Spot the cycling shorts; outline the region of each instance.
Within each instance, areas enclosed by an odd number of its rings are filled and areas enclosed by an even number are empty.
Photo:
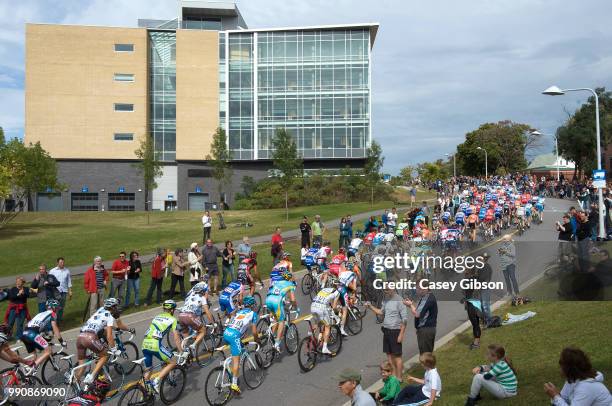
[[[339,297],[341,306],[343,307],[347,307],[349,303],[349,293],[348,289],[344,286],[343,286],[338,289],[338,290],[340,294]]]
[[[76,342],[77,352],[77,356],[79,360],[86,358],[86,351],[89,350],[99,355],[104,351],[108,351],[108,346],[104,341],[103,343],[94,332],[81,332],[77,338]]]
[[[464,226],[465,224],[464,220],[462,219],[456,219],[456,224]]]
[[[525,215],[527,216],[531,216],[532,212],[531,210],[525,210]]]
[[[544,210],[544,206],[543,205],[539,205],[539,204],[535,206],[535,207],[538,212],[542,212]]]
[[[475,229],[476,227],[476,223],[469,223],[468,225],[470,229]]]
[[[495,212],[495,218],[500,219],[502,218],[503,214],[502,212]]]
[[[349,247],[347,253],[348,251],[348,253],[347,257],[351,258],[349,257],[355,256],[358,251],[358,249],[356,248]]]
[[[219,300],[219,304],[220,310],[225,312],[229,314],[233,313],[236,309],[233,298],[232,297],[224,296],[220,296]]]
[[[269,312],[273,314],[278,322],[285,321],[285,310],[283,301],[283,297],[279,295],[268,295],[266,299],[266,306]]]
[[[193,313],[183,312],[178,314],[177,320],[183,328],[190,328],[196,331],[198,331],[203,327],[203,323],[201,317]]]
[[[327,271],[328,268],[326,259],[324,258],[319,258],[318,260],[317,258],[317,263],[319,266],[320,271]]]
[[[332,310],[327,304],[325,305],[318,303],[311,303],[311,312],[314,317],[315,315],[315,321],[317,325],[320,322],[327,326],[332,324],[331,314]]]
[[[146,339],[143,341],[142,352],[145,359],[144,362],[146,368],[151,368],[153,365],[153,356],[163,362],[168,362],[173,356],[173,352],[161,344],[160,340],[154,339]]]
[[[36,350],[44,351],[49,345],[43,336],[39,334],[39,332],[33,329],[26,329],[23,333],[21,339],[25,346],[28,353],[32,353]]]
[[[224,332],[223,339],[226,344],[229,345],[231,352],[231,356],[240,356],[242,349],[241,338],[241,334],[239,331],[232,328],[227,328]]]

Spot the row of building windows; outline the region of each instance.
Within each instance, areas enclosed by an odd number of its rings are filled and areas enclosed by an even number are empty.
[[[71,193],[71,211],[99,211],[100,209],[99,193]],[[108,193],[107,206],[107,211],[135,211],[135,193]]]

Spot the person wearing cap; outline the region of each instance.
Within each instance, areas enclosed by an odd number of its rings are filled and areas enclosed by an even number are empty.
[[[482,288],[480,294],[481,298],[482,310],[484,321],[485,326],[487,327],[492,315],[490,305],[491,296],[489,288]],[[492,270],[491,266],[489,262],[489,255],[486,251],[482,256],[484,264],[482,268],[478,270],[477,276],[477,280],[487,284],[481,286],[488,286],[488,282],[490,282],[492,277]]]
[[[361,380],[361,374],[353,369],[348,368],[341,371],[336,377],[338,384],[338,386],[342,393],[351,399],[351,406],[376,406],[375,400],[370,396],[368,392],[364,391],[360,384]]]

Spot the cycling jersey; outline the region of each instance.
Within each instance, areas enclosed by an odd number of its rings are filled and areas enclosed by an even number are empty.
[[[334,256],[330,262],[329,268],[329,272],[335,276],[337,277],[343,264],[347,261],[347,257],[343,254],[338,254]]]
[[[207,305],[206,298],[199,293],[192,293],[187,296],[184,302],[183,306],[179,310],[179,312],[184,313],[190,313],[200,316],[202,313],[202,306]]]
[[[39,333],[50,329],[52,321],[56,321],[57,317],[55,312],[51,310],[47,310],[36,315],[27,325],[26,329],[23,331],[21,339],[25,346],[29,354],[37,350],[44,351],[49,345],[48,341]]]
[[[51,329],[51,325],[52,321],[57,321],[57,316],[55,312],[51,310],[46,310],[46,311],[39,313],[33,318],[28,322],[27,327],[28,329],[32,329],[38,332],[43,332]]]
[[[494,210],[495,217],[497,218],[501,218],[503,214],[503,208],[500,206],[496,206]]]
[[[234,298],[235,298],[242,293],[243,287],[241,283],[234,281],[232,281],[221,293],[219,297],[219,302],[220,310],[224,311],[228,314],[232,313],[235,309]]]
[[[532,203],[527,203],[525,206],[525,214],[527,215],[531,214],[532,207],[534,207],[530,204]]]
[[[157,358],[163,362],[167,362],[173,355],[172,351],[165,347],[162,343],[163,338],[171,332],[175,331],[177,326],[177,319],[168,312],[164,312],[155,317],[152,321],[145,335],[142,345],[142,351],[145,358],[144,364],[147,368],[151,368],[153,364],[153,357]]]
[[[239,356],[242,352],[241,337],[250,325],[257,323],[258,319],[257,313],[250,309],[243,309],[238,311],[227,326],[224,332],[223,339],[230,347],[232,357],[233,356]]]
[[[341,284],[348,287],[350,283],[354,280],[355,280],[355,273],[351,271],[344,271],[339,274],[339,278],[338,279]]]
[[[292,264],[288,261],[282,260],[274,266],[270,274],[270,283],[272,287],[275,283],[279,281],[284,280],[283,274],[287,271],[291,272],[292,268]]]
[[[269,311],[275,315],[277,321],[284,321],[285,317],[284,300],[285,296],[290,292],[295,290],[295,284],[290,281],[283,280],[278,282],[273,286],[270,287],[266,298],[266,305]]]
[[[332,288],[324,288],[319,291],[317,295],[313,300],[311,304],[311,313],[317,317],[319,321],[323,322],[326,326],[331,324],[331,307],[330,307],[334,300],[338,297],[340,293],[336,289]]]
[[[465,219],[465,214],[462,212],[460,211],[456,213],[455,218],[455,222],[458,224],[464,225]]]
[[[89,332],[94,333],[97,335],[101,333],[106,327],[114,327],[115,323],[115,319],[109,311],[101,307],[90,317],[81,329],[80,332]]]
[[[378,246],[379,245],[384,241],[385,237],[385,233],[377,233],[374,238],[372,242],[374,246]]]
[[[518,206],[516,210],[516,215],[519,217],[521,217],[525,215],[525,208],[522,206]]]

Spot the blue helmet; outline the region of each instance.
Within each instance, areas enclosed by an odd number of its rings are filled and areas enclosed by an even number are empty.
[[[249,308],[255,305],[256,303],[256,302],[253,296],[247,296],[243,298],[243,305],[248,308]]]

